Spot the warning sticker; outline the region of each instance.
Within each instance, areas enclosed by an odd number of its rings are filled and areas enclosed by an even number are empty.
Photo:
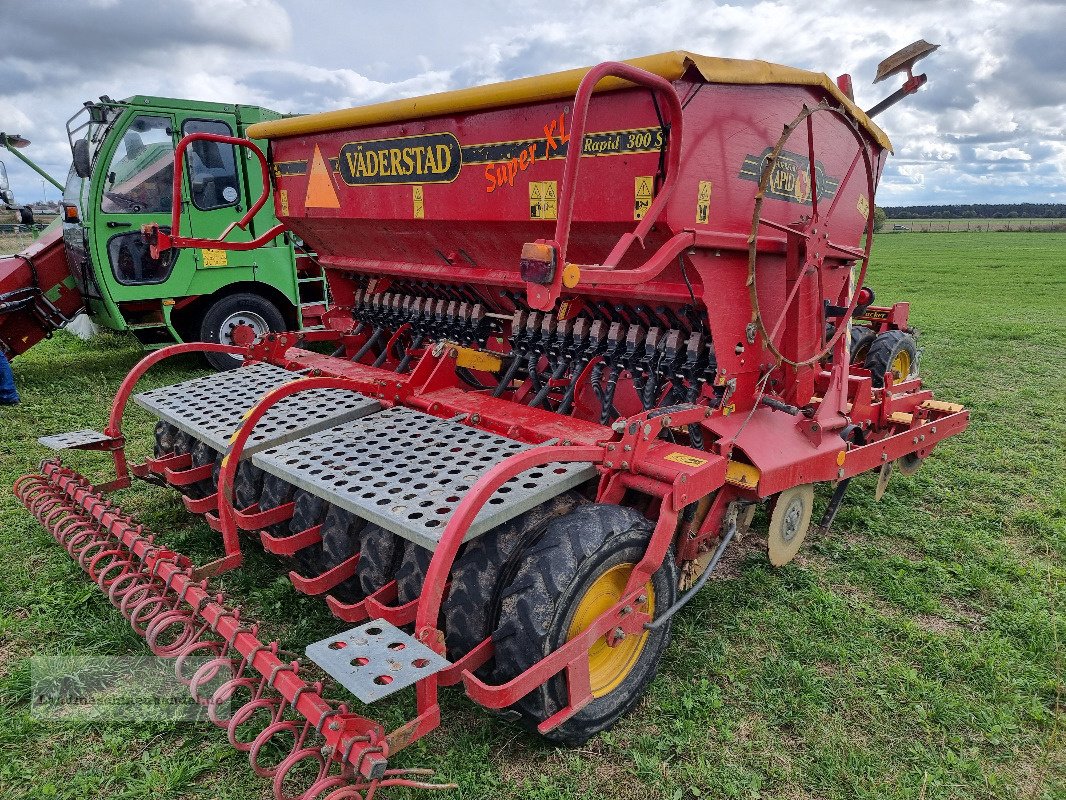
[[[868,200],[865,195],[861,194],[860,195],[857,202],[857,210],[864,219],[868,219],[870,209]]]
[[[712,181],[700,181],[699,183],[696,212],[696,224],[706,224],[709,220],[709,209],[712,191]]]
[[[326,208],[335,209],[340,208],[340,202],[325,162],[318,146],[316,144],[312,161],[305,198],[305,208]]]
[[[692,467],[698,467],[704,465],[709,462],[705,459],[679,452],[673,452],[663,457],[665,460],[681,464]]]
[[[557,181],[530,181],[529,188],[530,219],[537,220],[557,220]]]
[[[228,265],[227,251],[218,249],[202,249],[203,267],[223,267]]]
[[[637,176],[635,182],[634,220],[641,220],[645,215],[652,202],[653,198],[654,176]]]
[[[283,189],[279,191],[279,203],[281,216],[287,216],[289,213],[289,206],[288,191]]]
[[[415,185],[413,188],[413,217],[416,219],[424,219],[425,215],[424,206],[424,187],[421,185]]]

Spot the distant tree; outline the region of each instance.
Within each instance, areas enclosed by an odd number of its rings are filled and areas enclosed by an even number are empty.
[[[885,226],[887,219],[887,214],[883,208],[875,206],[874,211],[874,225],[873,229],[875,233],[881,231]]]

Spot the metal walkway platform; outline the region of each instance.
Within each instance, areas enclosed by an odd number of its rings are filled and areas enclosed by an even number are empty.
[[[433,551],[452,514],[464,495],[485,472],[513,454],[534,446],[407,408],[393,407],[368,417],[343,424],[255,454],[251,463],[363,518]],[[467,541],[597,475],[594,465],[584,462],[550,464],[526,471],[499,488],[482,509],[464,537]]]
[[[249,365],[134,395],[135,403],[220,452],[224,452],[245,414],[270,390],[301,377],[298,373],[264,363]],[[380,403],[357,392],[338,389],[314,389],[286,398],[270,409],[256,426],[244,450],[244,456],[314,433],[328,427],[372,413],[380,409]]]

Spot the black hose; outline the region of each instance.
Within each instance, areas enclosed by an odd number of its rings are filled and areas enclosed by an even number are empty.
[[[620,415],[613,403],[618,381],[621,373],[621,367],[614,364],[609,375],[606,387],[604,401],[604,406],[601,412],[601,425],[607,425],[611,421],[612,415],[615,419]]]
[[[358,362],[366,353],[370,351],[377,342],[380,337],[382,332],[382,328],[376,328],[367,341],[360,349],[350,360],[353,362]]]
[[[557,413],[564,414],[568,413],[573,403],[576,392],[577,384],[590,358],[581,358],[574,366],[572,379],[568,385],[557,409]]]
[[[567,360],[561,358],[554,366],[550,374],[549,380],[540,389],[530,403],[530,407],[537,407],[545,402],[552,386],[552,382],[558,380],[565,371],[568,364]]]
[[[519,367],[522,358],[519,354],[514,354],[507,369],[496,388],[492,392],[492,397],[500,397],[507,387],[511,385]]]

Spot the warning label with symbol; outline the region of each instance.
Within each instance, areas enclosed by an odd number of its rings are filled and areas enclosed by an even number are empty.
[[[711,200],[712,188],[712,181],[700,181],[698,191],[696,215],[696,224],[706,224],[709,220],[709,208]]]
[[[653,198],[654,176],[637,176],[635,182],[634,220],[641,220],[645,215],[652,202]]]
[[[416,219],[424,219],[425,215],[424,206],[424,187],[421,185],[415,185],[413,188],[413,217]]]
[[[869,206],[869,202],[864,194],[860,194],[857,203],[857,210],[864,219],[868,219],[870,210]]]
[[[530,219],[537,220],[557,220],[557,181],[530,181],[529,186]]]

